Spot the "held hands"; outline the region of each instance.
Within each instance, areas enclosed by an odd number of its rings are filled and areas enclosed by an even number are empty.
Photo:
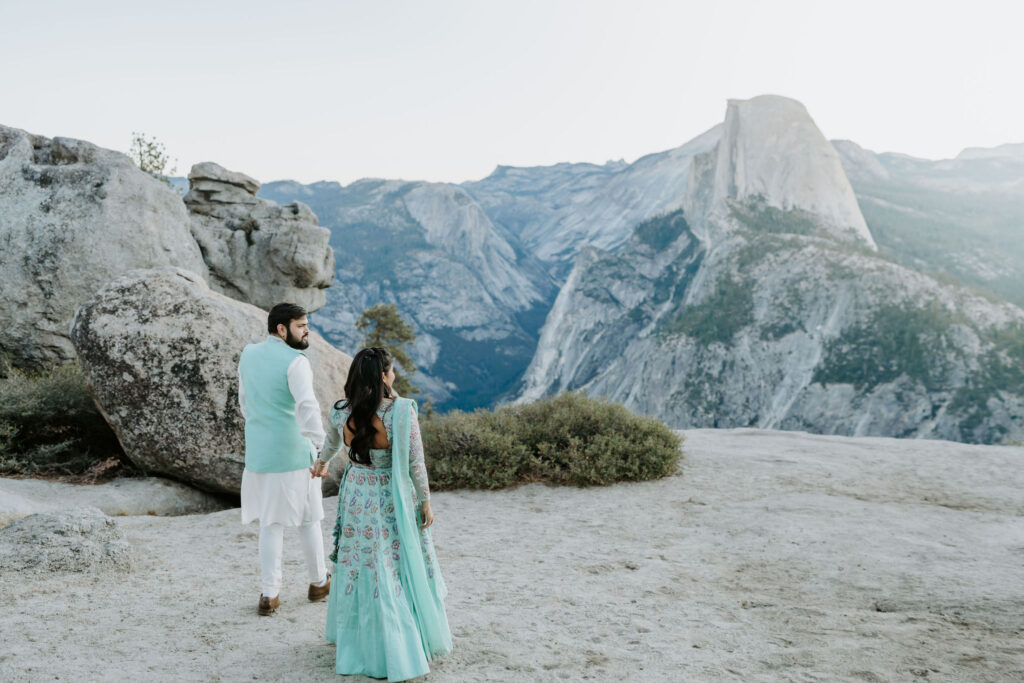
[[[326,477],[328,473],[328,463],[317,458],[313,465],[309,470],[313,478],[322,477]]]
[[[433,524],[434,519],[429,500],[424,500],[421,504],[421,513],[420,517],[422,521],[419,528],[425,529]]]

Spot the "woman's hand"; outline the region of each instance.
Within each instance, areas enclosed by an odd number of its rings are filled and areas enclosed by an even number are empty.
[[[311,474],[313,478],[322,477],[327,476],[328,470],[328,463],[323,461],[318,458],[310,469]]]
[[[432,525],[434,521],[434,518],[429,500],[426,500],[421,503],[421,516],[422,522],[420,525],[420,529],[425,529]]]

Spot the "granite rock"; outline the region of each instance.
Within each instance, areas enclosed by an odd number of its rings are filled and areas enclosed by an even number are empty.
[[[212,289],[235,299],[267,309],[280,302],[293,302],[315,312],[327,301],[325,292],[333,280],[335,262],[333,251],[329,245],[330,232],[318,225],[317,217],[307,205],[297,201],[283,206],[255,195],[260,186],[257,181],[241,173],[229,171],[211,161],[194,165],[189,175],[190,189],[183,199],[190,213],[192,233],[209,270],[209,282]]]
[[[116,522],[95,507],[81,507],[68,510],[40,513],[27,516],[0,530],[0,571],[63,573],[94,572],[130,572],[135,561],[135,551]]]
[[[189,216],[180,198],[171,188],[138,169],[127,156],[84,141],[59,137],[50,139],[0,125],[0,290],[4,291],[5,304],[0,310],[0,350],[21,366],[42,366],[71,360],[75,355],[68,333],[77,308],[107,282],[129,269],[176,266],[205,277],[206,268],[198,246],[189,231]]]
[[[244,465],[244,421],[238,405],[237,361],[244,345],[266,339],[266,312],[210,290],[200,277],[178,268],[133,271],[110,283],[80,309],[71,332],[84,375],[100,409],[116,433],[128,457],[145,472],[171,477],[209,491],[238,494]],[[315,390],[324,414],[342,395],[350,359],[311,331],[308,355],[314,368]]]

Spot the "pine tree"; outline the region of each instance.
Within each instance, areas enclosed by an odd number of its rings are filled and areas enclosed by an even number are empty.
[[[395,304],[377,304],[363,311],[356,323],[356,328],[364,334],[363,347],[384,347],[391,355],[395,362],[402,370],[395,369],[394,389],[402,396],[408,396],[419,392],[419,388],[412,384],[410,379],[417,369],[407,351],[416,337],[412,326],[403,319]]]

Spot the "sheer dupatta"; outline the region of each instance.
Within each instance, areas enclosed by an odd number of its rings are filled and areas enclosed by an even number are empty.
[[[430,529],[419,529],[419,511],[415,508],[409,469],[412,417],[416,408],[415,401],[399,397],[395,402],[392,433],[392,487],[396,521],[401,547],[400,572],[402,588],[410,603],[420,634],[424,651],[428,659],[449,653],[452,648],[452,639],[443,603],[447,591],[438,564],[432,561],[430,569],[424,561],[420,534],[430,534]]]

